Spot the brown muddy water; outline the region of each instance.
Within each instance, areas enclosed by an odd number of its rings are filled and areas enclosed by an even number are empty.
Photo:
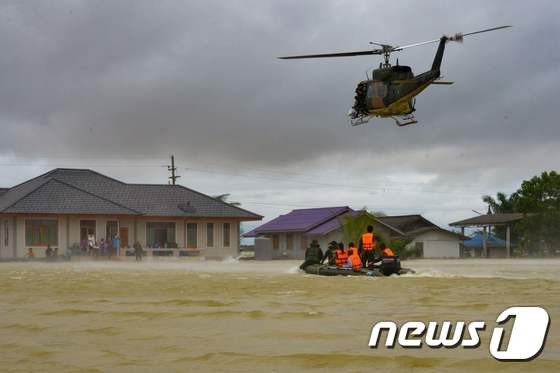
[[[345,372],[386,371],[424,372],[441,371],[560,371],[560,338],[557,325],[560,319],[560,260],[422,260],[405,263],[419,272],[415,275],[386,278],[338,277],[334,278],[306,275],[298,272],[295,261],[253,262],[143,262],[0,263],[0,371],[211,371],[290,371],[315,370]],[[372,325],[381,320],[409,321],[486,320],[487,328],[481,335],[482,345],[477,349],[402,349],[369,349],[368,343]],[[552,322],[543,354],[533,362],[509,363],[495,361],[488,352],[489,339],[498,313],[512,305],[540,305],[548,311]]]

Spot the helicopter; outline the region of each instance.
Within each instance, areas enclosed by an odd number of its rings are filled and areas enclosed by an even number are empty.
[[[396,123],[400,127],[418,123],[413,114],[415,110],[415,97],[430,85],[448,85],[454,82],[441,81],[440,68],[445,48],[447,42],[463,42],[463,37],[511,27],[510,24],[467,33],[457,33],[451,36],[443,36],[437,39],[401,46],[394,46],[382,43],[373,42],[369,43],[380,48],[370,50],[320,54],[301,55],[278,57],[280,59],[301,59],[335,57],[344,57],[370,55],[382,55],[384,60],[379,64],[379,68],[373,70],[370,77],[366,74],[366,80],[359,82],[355,91],[354,105],[348,114],[352,127],[367,123],[372,117],[392,118]],[[390,54],[404,49],[439,42],[438,48],[430,70],[415,76],[409,66],[399,65],[398,58],[395,67],[390,64]]]

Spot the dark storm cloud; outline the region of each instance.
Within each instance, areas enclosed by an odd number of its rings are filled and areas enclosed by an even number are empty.
[[[214,162],[273,169],[294,167],[303,173],[318,167],[346,170],[352,176],[373,168],[379,176],[390,173],[435,175],[429,185],[477,182],[482,189],[507,188],[520,179],[558,165],[560,128],[557,124],[555,105],[559,92],[559,3],[553,1],[525,3],[474,1],[462,4],[449,2],[295,1],[17,1],[0,3],[0,154],[23,159],[62,157],[162,159],[173,152],[177,158],[191,162]],[[515,28],[464,39],[463,45],[449,44],[444,58],[443,74],[456,85],[430,88],[417,99],[419,125],[401,129],[388,120],[375,120],[362,128],[350,128],[346,118],[356,82],[364,78],[364,71],[380,62],[376,57],[302,61],[279,61],[277,55],[367,48],[370,40],[399,44],[435,38],[444,33],[472,30],[510,23]],[[419,73],[430,66],[437,45],[408,50],[395,56]],[[350,169],[343,162],[355,163]]]

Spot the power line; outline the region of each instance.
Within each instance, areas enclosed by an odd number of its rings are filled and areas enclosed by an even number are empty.
[[[241,205],[257,205],[272,206],[285,207],[308,208],[314,208],[325,207],[325,204],[317,201],[317,203],[310,203],[286,202],[284,203],[266,202],[248,201],[244,200]],[[428,209],[432,211],[446,211],[469,210],[470,212],[470,207],[462,207],[464,208],[457,207],[421,208],[400,207],[378,206],[374,206],[375,210],[402,210],[406,211]],[[333,205],[340,205],[329,200],[329,202],[324,202]]]
[[[485,193],[472,192],[468,193],[452,191],[422,190],[412,190],[399,188],[389,187],[372,186],[345,184],[340,184],[319,182],[304,180],[291,179],[270,177],[271,176],[265,176],[251,175],[227,172],[208,170],[196,168],[186,168],[186,170],[198,172],[232,176],[250,178],[270,180],[285,182],[290,182],[328,187],[331,187],[353,189],[365,190],[367,191],[376,190],[384,192],[389,191],[416,193],[433,193],[438,194],[469,195],[481,195]]]
[[[464,192],[440,190],[414,189],[397,188],[388,186],[366,185],[341,184],[335,183],[280,177],[247,174],[219,171],[200,168],[192,168],[184,168],[189,171],[248,178],[278,181],[283,182],[296,183],[326,187],[352,189],[371,191],[374,190],[384,192],[394,192],[443,194],[459,195],[468,196],[489,194],[486,192]],[[172,159],[172,165],[142,164],[89,164],[84,166],[90,167],[108,168],[112,167],[123,168],[135,167],[136,168],[147,168],[145,167],[158,168],[167,167],[173,174],[168,178],[173,182],[181,176],[176,175],[177,168]],[[0,166],[9,166],[19,167],[23,166],[46,167],[50,166],[61,167],[61,163],[48,163],[32,164],[19,162],[17,163],[0,163]],[[310,176],[310,175],[298,173],[287,173],[269,172],[270,174],[283,175],[295,175]],[[423,185],[422,183],[396,182],[393,184],[404,185]],[[84,167],[83,164],[64,164],[65,167]],[[439,183],[439,185],[445,187],[451,187],[453,186]],[[246,167],[239,167],[249,170],[258,170]],[[172,169],[175,169],[175,177],[174,177]],[[94,159],[92,158],[81,158],[84,159]]]

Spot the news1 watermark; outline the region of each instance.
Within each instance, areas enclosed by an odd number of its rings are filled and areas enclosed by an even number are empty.
[[[480,331],[485,331],[487,324],[483,321],[476,321],[468,322],[458,321],[454,323],[448,321],[440,322],[432,321],[427,324],[421,321],[409,321],[404,323],[399,327],[394,321],[380,321],[373,326],[369,342],[369,347],[374,349],[381,348],[380,342],[382,335],[386,335],[384,348],[393,348],[396,343],[405,348],[421,348],[425,345],[431,348],[447,348],[452,349],[460,346],[464,348],[478,348],[481,344]],[[496,359],[500,361],[529,361],[538,357],[544,348],[550,324],[550,319],[547,311],[541,307],[516,306],[508,308],[499,314],[490,339],[489,352]],[[505,335],[504,326],[513,322],[508,342]]]

